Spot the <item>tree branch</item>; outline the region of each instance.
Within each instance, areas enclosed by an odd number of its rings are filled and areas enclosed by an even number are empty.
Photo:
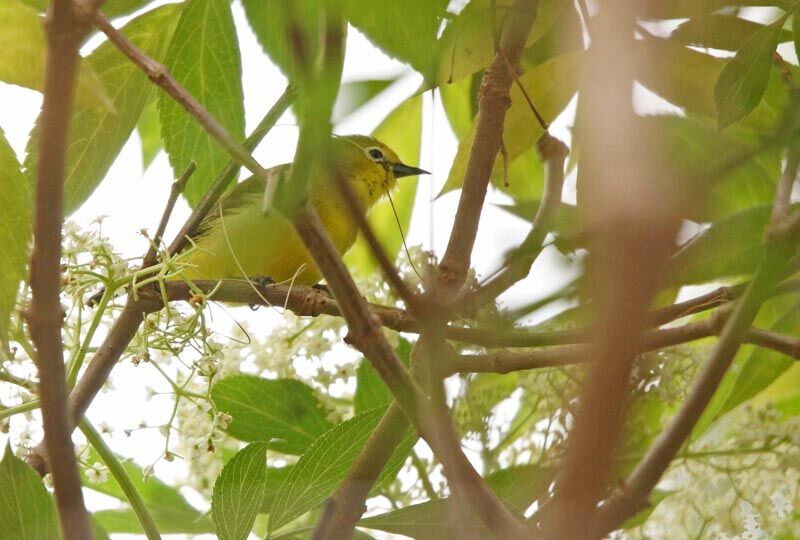
[[[528,528],[505,507],[491,491],[463,453],[448,418],[444,418],[440,409],[431,403],[405,369],[396,354],[383,335],[378,321],[369,310],[321,223],[312,208],[302,208],[293,218],[295,229],[334,293],[349,327],[349,332],[346,341],[353,345],[365,355],[389,388],[401,408],[422,437],[426,440],[441,463],[454,494],[468,500],[473,509],[496,535],[503,538],[521,538]]]
[[[501,145],[505,115],[510,105],[509,93],[513,80],[505,62],[515,66],[518,62],[526,40],[537,14],[539,0],[517,0],[508,13],[500,42],[500,49],[484,75],[479,94],[479,107],[474,140],[467,167],[460,199],[447,248],[438,268],[437,277],[439,300],[444,300],[463,285],[466,276],[494,163]]]
[[[76,76],[80,58],[78,49],[90,29],[70,0],[53,0],[46,19],[47,50],[37,170],[35,205],[34,237],[30,272],[31,302],[25,313],[32,340],[36,348],[36,363],[39,375],[39,392],[48,460],[51,467],[62,534],[65,540],[84,540],[93,538],[89,517],[84,504],[80,479],[72,442],[67,403],[67,388],[61,334],[64,312],[60,302],[62,225],[63,219],[63,189],[68,131]],[[86,4],[81,7],[90,15],[96,5]]]

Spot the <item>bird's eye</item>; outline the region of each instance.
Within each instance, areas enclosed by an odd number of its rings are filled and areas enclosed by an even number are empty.
[[[380,160],[384,158],[384,156],[380,149],[374,148],[372,148],[368,150],[368,152],[371,158],[375,160]]]

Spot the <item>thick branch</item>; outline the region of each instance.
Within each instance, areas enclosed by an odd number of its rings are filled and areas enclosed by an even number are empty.
[[[34,239],[30,270],[31,302],[25,314],[32,340],[36,348],[36,362],[39,374],[39,392],[48,460],[51,465],[56,501],[64,540],[85,540],[93,537],[88,514],[85,509],[76,459],[71,438],[67,404],[67,387],[64,366],[61,329],[64,313],[60,302],[62,225],[63,219],[63,190],[68,130],[76,75],[79,62],[79,46],[88,32],[88,26],[79,16],[70,0],[54,0],[47,15],[47,53],[38,158],[35,206]],[[91,12],[95,5],[83,6]]]
[[[537,14],[538,0],[517,0],[507,15],[498,53],[483,78],[479,96],[479,108],[474,141],[467,166],[460,199],[447,248],[439,266],[437,278],[440,289],[438,294],[445,298],[461,287],[466,277],[493,166],[501,144],[505,114],[510,105],[509,92],[513,79],[505,62],[514,66],[518,63],[523,47]]]

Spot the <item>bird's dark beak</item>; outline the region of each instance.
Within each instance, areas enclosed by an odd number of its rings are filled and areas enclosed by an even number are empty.
[[[392,165],[395,178],[425,174],[430,174],[429,172],[419,168],[406,165],[402,163],[396,163]]]

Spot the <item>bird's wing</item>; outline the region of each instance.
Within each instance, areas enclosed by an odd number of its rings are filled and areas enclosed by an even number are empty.
[[[237,184],[224,194],[212,208],[197,228],[197,232],[193,236],[196,240],[214,228],[214,223],[221,217],[227,217],[240,211],[244,208],[254,204],[261,206],[266,186],[266,182],[261,178],[252,176]],[[278,183],[282,182],[289,169],[289,164],[284,164],[268,169],[268,175],[278,174]]]

